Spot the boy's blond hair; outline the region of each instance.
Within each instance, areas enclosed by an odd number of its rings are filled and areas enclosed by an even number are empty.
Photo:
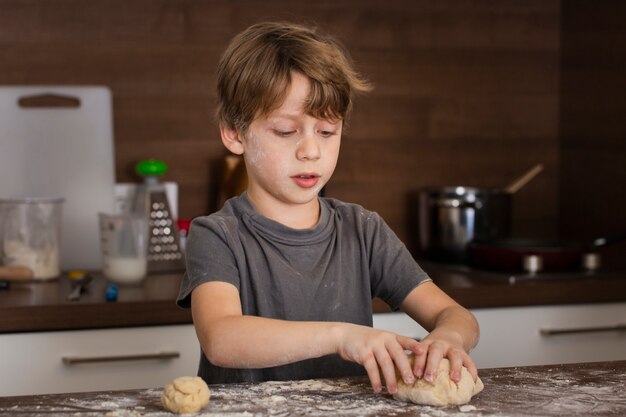
[[[222,57],[218,66],[217,79],[217,92],[218,96],[217,119],[225,127],[245,131],[254,119],[268,114],[282,104],[291,81],[291,72],[296,71],[308,77],[311,82],[311,89],[304,112],[317,118],[336,121],[345,119],[351,110],[353,93],[370,91],[371,85],[355,72],[347,54],[338,42],[331,37],[318,34],[314,29],[295,24],[287,23],[266,22],[253,25],[236,36],[231,42]]]

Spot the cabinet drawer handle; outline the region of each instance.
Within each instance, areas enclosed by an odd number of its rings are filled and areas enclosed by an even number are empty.
[[[577,328],[555,329],[540,329],[540,334],[543,336],[549,336],[567,334],[571,334],[590,333],[599,332],[622,331],[626,331],[626,324],[619,324],[617,325],[602,326],[590,327]]]
[[[111,362],[141,360],[167,360],[181,357],[179,352],[159,352],[157,353],[152,353],[128,355],[98,356],[87,357],[73,356],[66,356],[62,357],[62,361],[64,364],[71,365],[86,363]]]

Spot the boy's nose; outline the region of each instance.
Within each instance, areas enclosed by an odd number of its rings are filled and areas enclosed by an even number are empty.
[[[296,155],[297,159],[302,160],[315,160],[319,159],[321,155],[319,143],[318,143],[316,138],[311,135],[304,135],[297,145]]]

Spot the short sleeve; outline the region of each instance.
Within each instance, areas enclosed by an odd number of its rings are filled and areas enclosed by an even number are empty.
[[[384,300],[394,311],[399,309],[400,305],[412,290],[423,282],[430,281],[429,277],[418,264],[404,244],[378,214],[372,213],[373,219],[369,223],[368,232],[371,244],[369,254],[372,291],[372,297],[378,297]]]
[[[186,263],[186,269],[180,287],[177,303],[180,307],[189,308],[191,304],[191,292],[200,284],[212,281],[219,281],[231,283],[239,289],[239,275],[235,257],[233,253],[233,245],[237,245],[236,234],[230,232],[231,228],[227,227],[227,220],[217,216],[206,216],[194,219],[190,227],[185,253]]]

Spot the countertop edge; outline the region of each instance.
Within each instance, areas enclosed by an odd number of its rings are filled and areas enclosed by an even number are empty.
[[[0,334],[51,331],[80,330],[88,330],[112,328],[135,327],[181,324],[192,324],[191,311],[176,307],[174,300],[162,300],[160,301],[123,302],[88,304],[24,306],[2,308],[0,319]],[[24,321],[25,316],[33,317],[33,320]]]
[[[45,285],[34,285],[35,293],[52,293],[48,300],[37,303],[30,301],[30,287],[16,286],[22,295],[28,294],[23,304],[18,303],[0,306],[0,334],[35,332],[155,326],[192,323],[191,310],[177,307],[175,300],[179,285],[180,275],[166,274],[150,277],[143,288],[122,288],[118,301],[107,303],[101,295],[104,291],[105,281],[98,278],[92,285],[92,290],[77,302],[67,302],[64,298],[70,287],[67,280]],[[599,278],[539,280],[527,279],[511,280],[495,279],[489,275],[481,275],[470,280],[466,274],[451,273],[447,275],[433,274],[434,283],[461,305],[469,309],[477,309],[626,302],[626,278],[616,275],[608,279]],[[373,299],[373,313],[388,313],[392,310],[381,299]]]
[[[88,330],[133,327],[144,327],[168,325],[193,324],[190,310],[183,309],[176,307],[173,301],[165,300],[163,301],[150,301],[109,304],[85,304],[59,307],[54,305],[19,307],[11,307],[3,309],[0,318],[0,335],[6,334],[53,331]],[[525,299],[521,298],[514,302],[501,303],[482,300],[476,303],[462,304],[463,295],[451,291],[449,295],[468,309],[522,307],[549,305],[598,304],[621,302],[625,302],[626,298],[622,296],[608,297],[597,297],[563,301],[563,300],[540,299],[529,302]],[[391,313],[391,309],[381,300],[374,299],[374,314]],[[25,322],[22,318],[29,315],[37,319]]]

